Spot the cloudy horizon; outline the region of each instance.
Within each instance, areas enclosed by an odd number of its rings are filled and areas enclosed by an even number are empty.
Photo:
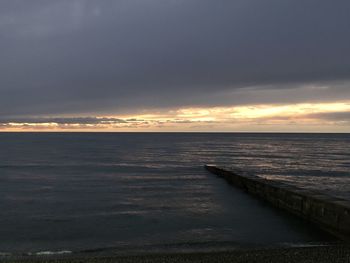
[[[350,2],[341,0],[336,2],[309,0],[305,1],[249,0],[226,1],[192,0],[122,0],[118,1],[76,0],[2,0],[0,4],[0,40],[1,59],[0,98],[0,131],[197,131],[350,132],[350,37],[349,18]]]

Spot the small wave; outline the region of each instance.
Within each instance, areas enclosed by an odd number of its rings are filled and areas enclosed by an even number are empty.
[[[41,251],[33,253],[28,253],[28,255],[43,256],[57,255],[70,254],[73,252],[68,250],[63,250],[61,251]]]
[[[292,248],[296,248],[311,247],[322,247],[334,245],[334,243],[330,243],[322,242],[324,243],[316,242],[311,242],[309,243],[281,243],[282,247]]]

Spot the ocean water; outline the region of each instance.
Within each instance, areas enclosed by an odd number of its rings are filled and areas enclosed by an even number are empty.
[[[314,134],[230,134],[170,133],[0,133],[0,253],[42,253],[112,249],[116,251],[125,251],[129,249],[160,250],[177,250],[267,245],[300,244],[317,244],[333,240],[306,223],[273,208],[261,201],[251,197],[204,170],[203,165],[207,163],[234,167],[262,176],[313,189],[344,198],[350,198],[350,135]]]

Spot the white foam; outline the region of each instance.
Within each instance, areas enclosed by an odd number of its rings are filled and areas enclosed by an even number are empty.
[[[64,250],[60,251],[40,251],[33,254],[39,256],[52,255],[56,255],[69,254],[73,252],[68,250],[67,250]]]

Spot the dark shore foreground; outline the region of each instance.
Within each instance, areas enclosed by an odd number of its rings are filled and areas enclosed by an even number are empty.
[[[1,262],[13,262],[24,263],[49,262],[66,263],[70,262],[75,263],[85,262],[98,263],[120,262],[133,263],[148,263],[167,262],[171,263],[190,262],[206,262],[210,263],[221,262],[231,262],[235,263],[242,262],[257,262],[261,263],[270,262],[282,263],[284,262],[311,263],[309,262],[327,263],[350,262],[350,246],[340,245],[336,246],[312,247],[284,248],[254,249],[244,249],[222,252],[198,253],[151,254],[145,255],[123,256],[100,256],[95,254],[77,255],[72,255],[64,257],[42,257],[38,258],[6,259],[1,260]]]

